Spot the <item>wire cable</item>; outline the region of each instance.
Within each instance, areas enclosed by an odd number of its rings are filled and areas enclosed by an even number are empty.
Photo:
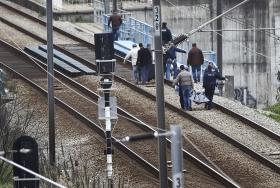
[[[30,60],[34,62],[40,69],[49,75],[54,78],[54,80],[59,82],[60,83],[65,87],[69,89],[75,93],[89,102],[97,106],[97,107],[101,107],[99,104],[93,101],[87,97],[83,95],[74,89],[70,87],[61,80],[57,78],[53,75],[51,74],[46,70],[38,63],[28,54],[21,48],[20,47],[10,36],[5,33],[3,34],[5,34],[7,38],[9,38],[18,50],[28,56]],[[147,126],[151,128],[154,128],[158,130],[165,131],[169,131],[167,130],[163,130],[154,126],[149,125],[145,124],[144,123],[140,121],[136,121],[132,119],[117,113],[116,114],[116,115],[123,118],[133,122],[135,123],[139,123]]]

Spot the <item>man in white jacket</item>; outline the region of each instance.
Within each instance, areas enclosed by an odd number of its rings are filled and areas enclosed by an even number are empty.
[[[124,59],[124,63],[127,62],[125,61],[131,57],[132,67],[132,78],[137,84],[139,80],[139,72],[137,64],[137,60],[139,47],[138,48],[137,44],[134,44],[133,43],[132,48],[126,55]]]

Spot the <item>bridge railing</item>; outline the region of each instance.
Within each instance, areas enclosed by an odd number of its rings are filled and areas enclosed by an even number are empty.
[[[145,47],[148,44],[152,44],[152,36],[153,28],[149,25],[145,23],[135,19],[131,17],[131,14],[125,13],[120,13],[121,16],[122,14],[123,23],[120,28],[120,35],[119,40],[128,40],[132,41],[136,43],[143,43]],[[110,15],[104,15],[103,18],[103,27],[105,32],[110,32],[111,30],[110,26],[109,28],[108,25],[108,20]]]
[[[140,21],[131,17],[131,14],[125,13],[119,13],[121,14],[123,19],[123,23],[120,28],[120,35],[119,40],[128,40],[132,41],[136,43],[143,43],[145,47],[148,43],[149,44],[153,45],[153,27],[150,25],[146,23]],[[213,51],[203,51],[205,61],[202,67],[204,70],[206,65],[207,66],[208,62],[211,62],[217,65],[216,60],[216,53]],[[187,62],[187,54],[177,53],[177,62],[181,64],[186,64]],[[103,27],[105,32],[111,32],[111,28],[108,27],[108,23],[109,15],[104,15],[103,18]],[[188,52],[191,47],[191,45],[190,41],[187,41],[177,46],[179,47],[178,48],[184,49]]]

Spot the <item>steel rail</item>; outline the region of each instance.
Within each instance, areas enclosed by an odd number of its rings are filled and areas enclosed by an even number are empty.
[[[199,168],[206,173],[209,174],[218,181],[230,187],[239,187],[235,182],[231,180],[200,160],[185,150],[183,150],[183,154],[184,158],[189,160]],[[57,76],[70,85],[76,88],[77,91],[79,91],[94,100],[97,100],[99,96],[95,93],[77,82],[74,80],[66,76],[58,71],[55,71],[55,75]],[[134,120],[132,122],[136,124],[140,128],[145,131],[154,131],[151,127],[140,120],[123,109],[119,107],[118,108],[118,113],[123,115],[127,117],[132,120]],[[2,44],[4,44],[9,48],[15,52],[20,54],[21,55],[26,59],[31,58],[35,60],[40,63],[40,65],[44,67],[46,70],[47,66],[47,65],[39,61],[32,57],[25,54],[15,47],[4,41],[0,40]],[[167,140],[169,148],[172,142],[168,139]]]
[[[35,21],[41,25],[42,25],[46,26],[47,22],[43,20],[29,14],[27,14],[27,13],[17,9],[1,1],[0,0],[0,5],[8,9],[17,13],[34,21]],[[59,33],[77,41],[78,42],[82,43],[91,48],[94,48],[94,45],[91,43],[82,39],[67,32],[57,27],[53,26],[53,30]]]
[[[235,140],[229,136],[212,127],[206,123],[180,109],[177,107],[167,102],[165,102],[165,106],[177,113],[206,129],[211,132],[215,135],[225,140],[236,147],[240,149],[249,155],[262,163],[272,169],[278,173],[280,173],[280,167],[272,162],[272,161],[252,150],[246,146]],[[151,94],[139,87],[130,82],[125,79],[115,75],[114,79],[120,82],[134,90],[151,99],[155,101],[156,97],[152,94]],[[94,67],[94,65],[88,61],[84,59],[73,54],[70,57],[74,58],[88,66],[90,66]],[[68,51],[64,49],[64,53],[65,52],[69,55],[72,53],[66,51]],[[276,133],[271,132],[271,136],[272,135]],[[165,79],[165,83],[168,83],[167,79],[166,81]]]
[[[215,135],[225,140],[230,143],[236,147],[240,148],[243,151],[249,155],[275,171],[280,174],[280,167],[265,157],[252,150],[229,136],[223,133],[207,124],[195,117],[183,111],[171,104],[167,102],[165,102],[166,107],[170,108],[172,111],[176,112],[184,117],[185,117],[204,128],[211,132]],[[152,99],[152,100],[156,100],[156,97],[137,86],[128,81],[123,78],[119,77],[115,75],[114,78],[118,81],[140,93]],[[56,45],[54,45],[54,47],[73,58],[79,61],[87,66],[96,70],[96,66],[88,61],[62,48]],[[28,31],[22,28],[20,30],[24,33],[35,36],[35,34]],[[20,28],[20,27],[6,20],[5,22],[9,25],[16,28]],[[47,41],[46,40],[40,37],[42,41],[43,40]],[[167,79],[164,83],[168,83]],[[0,19],[1,20],[3,20],[3,18]]]
[[[113,145],[138,163],[151,173],[157,177],[159,177],[159,170],[153,165],[140,156],[132,150],[120,142],[116,138],[112,136]],[[105,132],[104,131],[99,125],[89,119],[66,103],[59,99],[59,98],[55,97],[55,104],[57,105],[68,112],[86,125],[90,128],[92,129],[104,139]],[[46,97],[47,97],[47,90],[46,90],[28,78],[23,75],[12,69],[4,63],[0,61],[0,65],[10,72],[11,72],[26,82],[32,87],[39,91],[40,93]],[[172,181],[169,177],[169,184],[172,185]]]
[[[237,119],[245,124],[249,125],[249,126],[258,131],[279,142],[280,142],[280,135],[266,128],[252,120],[238,113],[233,111],[228,108],[213,101],[214,107],[226,114]],[[171,87],[172,86],[172,82],[168,80],[165,80],[165,83],[169,86]]]

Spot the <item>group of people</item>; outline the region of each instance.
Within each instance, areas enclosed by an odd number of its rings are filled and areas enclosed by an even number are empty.
[[[177,65],[176,52],[183,53],[187,52],[176,47],[172,42],[172,34],[170,30],[167,26],[167,22],[162,22],[162,42],[163,46],[168,45],[169,49],[163,54],[163,62],[164,72],[166,75],[166,79],[170,81],[171,69],[171,64],[173,67],[173,85],[179,85],[179,92],[181,108],[185,110],[192,110],[192,106],[190,98],[192,94],[191,92],[194,88],[194,83],[200,82],[201,66],[204,62],[204,57],[202,52],[197,46],[194,42],[191,49],[188,53],[187,64],[187,68],[183,65],[180,66],[180,70],[178,70]],[[151,49],[149,44],[145,49],[142,43],[139,43],[139,47],[135,44],[133,44],[132,49],[125,55],[124,62],[131,57],[132,67],[132,79],[138,84],[145,84],[151,79],[151,75],[154,75],[154,70],[152,67],[152,54]],[[211,109],[213,97],[216,85],[216,79],[224,80],[225,78],[220,75],[219,72],[214,69],[213,64],[209,63],[209,64],[203,75],[203,87],[205,90],[205,96],[210,100],[205,105],[205,109]],[[115,11],[109,18],[108,22],[108,26],[112,25],[112,30],[114,41],[118,40],[119,34],[119,29],[122,23],[122,19],[120,15]],[[191,74],[188,67],[191,67],[192,72]]]
[[[192,110],[192,103],[190,98],[192,94],[192,90],[194,89],[194,83],[199,83],[200,81],[201,70],[201,66],[204,62],[204,57],[202,51],[197,47],[196,43],[192,43],[192,47],[188,53],[187,64],[187,68],[183,65],[180,66],[180,72],[178,73],[177,67],[176,56],[176,52],[186,53],[186,51],[176,48],[172,42],[172,34],[170,30],[167,26],[167,22],[162,22],[162,42],[164,46],[168,44],[169,48],[163,56],[164,67],[164,71],[166,75],[166,79],[170,81],[170,66],[173,65],[173,69],[174,71],[173,76],[174,80],[173,81],[173,85],[178,85],[179,87],[180,104],[182,109],[187,110]],[[214,68],[213,64],[209,63],[204,73],[203,78],[203,87],[205,90],[205,95],[209,101],[205,105],[205,109],[212,109],[212,102],[215,89],[216,85],[216,79],[224,80],[225,78],[220,75],[218,71]],[[188,67],[191,67],[192,72],[191,74]]]
[[[124,59],[124,64],[131,56],[132,70],[132,78],[135,82],[137,84],[146,84],[151,78],[152,80],[154,69],[153,70],[152,59],[152,53],[150,44],[148,44],[146,48],[144,47],[142,43],[139,43],[139,48],[136,43],[132,45],[132,49],[127,53]]]
[[[174,46],[172,42],[172,34],[170,30],[167,26],[167,22],[163,22],[162,25],[162,42],[163,46],[167,45],[168,43],[169,48],[163,55],[163,60],[165,76],[167,80],[170,80],[171,70],[170,72],[171,66],[172,65],[173,67],[173,79],[175,79],[178,74],[177,61],[176,56],[176,52],[185,53],[187,52]],[[200,82],[201,66],[204,62],[204,57],[202,52],[198,47],[197,49],[196,43],[193,43],[191,49],[188,53],[187,65],[192,67],[192,72],[193,78],[195,83]]]
[[[182,109],[191,111],[192,109],[192,104],[191,99],[192,91],[194,88],[194,82],[193,75],[189,72],[188,68],[181,64],[180,68],[180,72],[177,76],[175,80],[173,82],[173,86],[178,85],[179,87],[180,104]],[[202,86],[205,90],[205,95],[209,101],[205,104],[205,109],[211,110],[212,106],[213,97],[216,85],[216,79],[223,80],[225,80],[225,78],[221,76],[219,72],[215,68],[212,63],[209,63],[205,71],[204,70],[203,80],[203,84]]]

